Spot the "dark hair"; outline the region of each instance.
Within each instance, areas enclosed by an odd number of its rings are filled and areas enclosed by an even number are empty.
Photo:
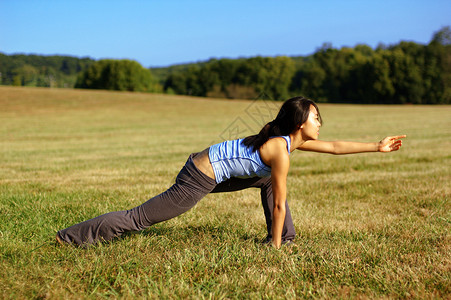
[[[319,121],[322,123],[321,115],[317,106],[312,100],[302,97],[295,97],[285,101],[281,107],[277,117],[272,121],[266,124],[257,135],[249,136],[244,139],[242,143],[248,147],[252,147],[252,151],[258,150],[263,144],[267,142],[270,137],[275,136],[286,136],[293,132],[298,124],[303,124],[308,118],[310,110],[310,105],[314,106],[318,112]]]

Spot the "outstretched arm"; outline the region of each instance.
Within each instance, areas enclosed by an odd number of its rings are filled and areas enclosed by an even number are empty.
[[[402,138],[406,137],[406,135],[401,135],[397,136],[390,136],[385,138],[379,142],[367,143],[354,142],[340,141],[335,141],[329,142],[317,140],[311,140],[307,141],[299,147],[297,148],[298,150],[319,152],[323,153],[338,154],[349,154],[367,152],[386,152],[397,151],[402,145]]]

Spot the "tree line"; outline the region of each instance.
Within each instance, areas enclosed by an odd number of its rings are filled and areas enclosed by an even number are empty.
[[[89,58],[79,58],[67,56],[55,56],[25,55],[21,54],[15,55],[7,55],[0,52],[0,84],[5,85],[44,87],[50,87],[73,88],[76,82],[78,74],[96,61]]]
[[[321,102],[329,102],[403,104],[451,104],[451,32],[450,27],[445,27],[433,34],[430,44],[424,45],[412,42],[401,42],[395,45],[387,46],[381,45],[374,49],[366,45],[337,49],[326,43],[312,55],[303,57],[257,57],[233,59],[213,59],[203,62],[159,68],[146,69],[136,62],[129,60],[102,60],[96,61],[89,58],[79,58],[63,56],[11,55],[0,54],[0,83],[6,85],[83,88],[151,92],[236,99],[256,99],[263,94],[266,98],[282,100],[295,95],[303,95]]]
[[[435,33],[429,45],[423,45],[412,42],[403,42],[390,46],[379,45],[375,50],[365,45],[358,45],[353,48],[345,47],[337,49],[326,43],[311,56],[294,58],[284,57],[255,57],[247,59],[213,59],[201,65],[191,65],[187,68],[169,74],[163,83],[165,92],[188,95],[214,97],[254,99],[263,93],[273,99],[282,100],[294,95],[303,95],[321,102],[341,102],[374,104],[378,103],[391,104],[451,104],[451,31],[448,26]]]

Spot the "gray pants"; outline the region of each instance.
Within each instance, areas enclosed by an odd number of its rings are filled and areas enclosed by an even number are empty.
[[[214,180],[198,170],[192,160],[198,153],[193,153],[189,157],[185,165],[178,175],[174,185],[164,192],[152,198],[141,205],[129,210],[108,213],[80,223],[59,231],[57,234],[60,239],[68,243],[82,246],[91,244],[101,241],[108,241],[130,231],[140,231],[152,225],[175,217],[185,212],[191,208],[201,199],[209,193],[227,192],[236,191],[252,187],[261,189],[261,199],[265,215],[268,234],[266,240],[271,240],[271,232],[273,205],[273,199],[271,177],[262,178],[258,177],[243,179],[233,178],[218,184]],[[282,237],[282,243],[295,239],[295,232],[290,211],[286,203],[286,214]]]

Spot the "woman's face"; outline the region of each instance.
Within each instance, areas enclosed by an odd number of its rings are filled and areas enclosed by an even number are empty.
[[[321,126],[321,122],[320,124],[318,113],[316,109],[313,105],[310,105],[310,110],[308,118],[301,126],[301,130],[302,134],[304,140],[314,140],[318,139],[319,133],[319,129]]]

